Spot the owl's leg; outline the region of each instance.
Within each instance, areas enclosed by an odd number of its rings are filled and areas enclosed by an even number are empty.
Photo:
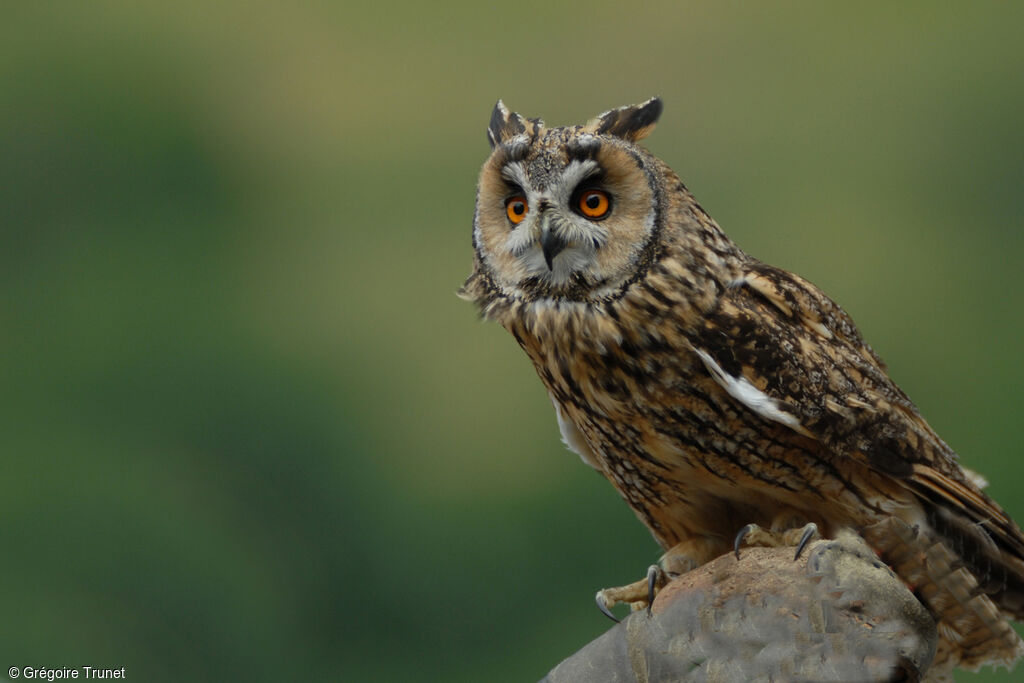
[[[699,566],[720,555],[725,549],[722,539],[715,537],[695,537],[679,543],[671,548],[663,555],[658,564],[650,567],[645,578],[623,586],[603,589],[597,593],[596,599],[599,609],[613,620],[617,620],[609,610],[617,604],[629,603],[634,611],[650,607],[656,595],[670,580]]]

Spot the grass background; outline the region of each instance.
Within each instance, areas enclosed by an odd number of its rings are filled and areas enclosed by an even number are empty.
[[[812,279],[845,306],[926,416],[1017,518],[1024,518],[1021,451],[1024,179],[1024,6],[1018,4],[669,2],[419,3],[97,2],[10,4],[0,25],[0,601],[0,666],[122,667],[135,681],[230,680],[520,681],[534,679],[609,626],[591,604],[595,589],[633,579],[658,555],[653,541],[608,484],[562,449],[547,394],[512,339],[454,296],[471,264],[470,230],[476,173],[487,153],[484,129],[495,99],[552,124],[580,123],[602,110],[661,94],[667,110],[647,145],[676,169],[712,215],[750,253]],[[1006,672],[959,680],[1012,681]]]

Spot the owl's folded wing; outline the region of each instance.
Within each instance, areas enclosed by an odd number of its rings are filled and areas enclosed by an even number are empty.
[[[889,378],[884,365],[862,338],[848,315],[813,284],[779,269],[753,261],[743,277],[732,284],[706,318],[703,327],[691,344],[710,374],[733,398],[764,419],[777,421],[824,444],[836,456],[858,459],[873,469],[898,479],[945,517],[962,526],[975,524],[976,530],[960,530],[984,538],[1024,558],[1024,539],[1014,523],[962,470],[952,449],[933,431],[910,400]]]
[[[847,314],[812,284],[784,271],[754,261],[741,278],[732,283],[711,311],[706,312],[703,327],[691,342],[712,376],[735,398],[759,414],[821,441],[838,455],[865,458],[873,468],[900,478],[912,476],[914,464],[925,464],[945,473],[956,471],[955,455],[921,418],[915,406],[889,378],[884,365],[863,340]]]

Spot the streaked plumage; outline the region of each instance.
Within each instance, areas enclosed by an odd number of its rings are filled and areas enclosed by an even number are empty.
[[[776,529],[813,521],[826,537],[847,526],[860,532],[917,592],[936,615],[945,640],[944,661],[968,666],[1016,660],[1024,646],[1003,617],[1024,618],[1024,534],[958,463],[956,454],[935,434],[862,338],[848,315],[810,282],[748,256],[723,233],[668,166],[635,143],[650,133],[661,111],[661,100],[654,100],[604,113],[581,127],[550,128],[496,105],[488,131],[493,152],[481,171],[473,234],[476,261],[461,295],[477,303],[484,317],[501,323],[526,351],[550,394],[566,444],[611,481],[664,549],[674,567],[698,566],[728,551],[738,530],[749,522]]]

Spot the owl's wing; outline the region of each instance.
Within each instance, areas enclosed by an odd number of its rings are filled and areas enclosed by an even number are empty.
[[[956,471],[955,456],[921,418],[915,406],[889,378],[884,365],[862,338],[849,316],[814,285],[791,273],[753,261],[741,277],[732,283],[712,311],[705,314],[703,326],[691,343],[711,374],[736,399],[765,418],[773,419],[821,441],[838,455],[865,459],[873,468],[901,478],[912,474],[914,464],[923,463],[943,472]]]
[[[938,437],[904,393],[889,378],[884,364],[863,340],[849,316],[814,285],[786,271],[753,261],[742,278],[733,283],[720,299],[716,308],[706,314],[704,325],[691,343],[711,375],[740,403],[767,420],[774,420],[817,440],[838,457],[857,458],[872,469],[903,481],[908,488],[956,524],[977,526],[962,532],[983,537],[1024,559],[1024,536],[1009,518],[958,465],[954,451]]]

